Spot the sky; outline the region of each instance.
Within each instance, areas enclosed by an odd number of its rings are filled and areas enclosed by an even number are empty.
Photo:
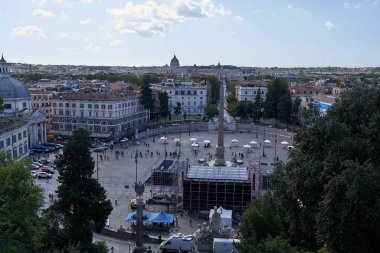
[[[8,62],[44,64],[97,65],[120,66],[162,66],[170,63],[171,58],[176,55],[181,65],[211,65],[215,64],[258,67],[325,67],[329,66],[352,67],[365,67],[380,66],[380,0],[221,0],[53,0],[0,0],[0,51]]]

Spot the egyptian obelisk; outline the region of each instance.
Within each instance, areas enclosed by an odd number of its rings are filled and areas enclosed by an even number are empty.
[[[223,82],[221,77],[220,82],[220,86],[219,109],[218,130],[218,145],[216,149],[216,160],[214,165],[217,166],[226,166],[226,163],[224,157],[224,137],[223,133],[224,129],[224,79]]]

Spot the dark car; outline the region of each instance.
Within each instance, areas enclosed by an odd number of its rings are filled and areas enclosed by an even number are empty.
[[[49,149],[42,145],[36,145],[32,147],[32,150],[36,153],[48,153],[50,150]]]
[[[99,153],[101,153],[105,151],[106,149],[103,147],[98,147],[96,148],[92,151]]]

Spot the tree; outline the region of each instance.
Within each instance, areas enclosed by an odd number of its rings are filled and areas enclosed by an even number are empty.
[[[292,104],[291,118],[291,122],[294,124],[299,124],[300,111],[301,99],[297,96],[294,100]]]
[[[277,236],[281,234],[283,230],[282,223],[279,213],[275,205],[275,202],[273,198],[269,193],[267,195],[254,199],[249,206],[244,212],[242,217],[240,226],[240,230],[244,239],[241,244],[243,249],[246,244],[245,240],[252,242],[257,243],[264,239],[268,238],[269,236],[273,237]]]
[[[290,123],[291,122],[292,106],[292,102],[289,94],[284,94],[280,99],[277,106],[278,115],[278,119],[282,122],[286,123]]]
[[[301,252],[298,249],[291,246],[288,241],[282,238],[278,237],[274,238],[268,237],[269,238],[263,240],[259,243],[257,245],[253,251],[250,252],[257,253],[297,253]]]
[[[246,118],[247,118],[253,115],[253,111],[254,105],[252,102],[253,101],[241,101],[237,103],[235,109],[235,115],[239,117]]]
[[[267,117],[278,118],[278,105],[280,101],[281,97],[289,93],[288,89],[288,85],[285,79],[276,78],[270,82],[267,86],[267,92],[265,106],[265,113]]]
[[[152,92],[150,87],[150,83],[152,83],[153,77],[149,75],[144,75],[142,78],[142,83],[140,88],[141,90],[141,102],[144,107],[145,108],[149,110],[153,111],[153,105]]]
[[[233,95],[232,94],[228,95],[226,99],[227,105],[227,110],[230,115],[235,116],[235,113],[236,105],[238,102],[237,98]]]
[[[112,205],[110,201],[106,199],[106,192],[96,179],[92,178],[94,171],[94,161],[91,155],[89,132],[83,129],[76,130],[72,137],[65,146],[62,154],[57,156],[57,167],[59,171],[59,175],[58,180],[60,184],[57,191],[58,195],[58,201],[53,204],[52,208],[58,214],[63,215],[63,226],[64,232],[68,239],[68,243],[74,244],[78,243],[81,251],[87,250],[91,252],[92,246],[92,230],[100,231],[104,226],[108,217],[112,210]]]
[[[220,83],[216,76],[209,76],[205,79],[209,82],[211,94],[211,104],[217,104],[219,100]]]
[[[160,113],[165,119],[166,122],[166,117],[168,116],[169,112],[169,107],[168,102],[169,98],[167,93],[165,92],[161,92],[160,94],[159,92],[160,109]]]
[[[210,118],[211,118],[219,114],[217,105],[215,104],[209,104],[209,105],[205,107],[204,111],[206,116]]]
[[[179,102],[177,102],[175,107],[174,108],[174,112],[176,116],[177,114],[177,121],[178,119],[178,115],[182,114],[181,113],[181,103]]]
[[[0,96],[0,113],[2,113],[4,109],[4,101],[3,97]]]
[[[275,195],[282,217],[286,222],[288,233],[292,241],[309,250],[316,250],[325,244],[333,252],[380,252],[380,246],[378,239],[380,235],[380,173],[378,167],[380,161],[380,91],[363,88],[359,88],[342,95],[341,99],[331,107],[325,116],[316,120],[313,124],[303,128],[295,137],[295,147],[290,154],[288,163],[277,167],[274,174],[276,188]]]
[[[4,153],[0,153],[0,241],[0,252],[14,253],[21,252],[38,252],[40,245],[40,238],[42,230],[38,214],[43,205],[43,196],[42,189],[38,186],[34,185],[28,169],[25,169],[23,163],[11,160],[9,154]]]

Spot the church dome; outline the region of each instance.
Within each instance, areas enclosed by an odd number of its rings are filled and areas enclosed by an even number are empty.
[[[170,67],[173,67],[171,68],[175,67],[179,67],[180,65],[179,64],[179,60],[176,58],[175,54],[170,63]]]
[[[29,98],[30,94],[28,89],[26,85],[23,84],[17,80],[9,76],[1,75],[0,76],[0,96],[4,98],[5,99],[10,99]]]

